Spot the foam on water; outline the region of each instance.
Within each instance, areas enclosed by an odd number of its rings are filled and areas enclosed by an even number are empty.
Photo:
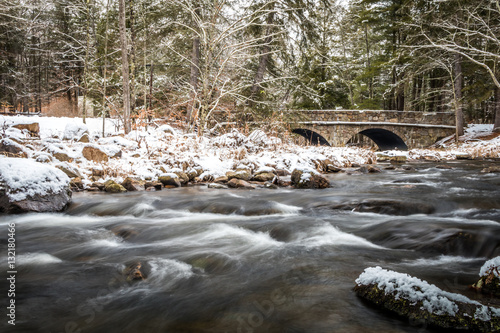
[[[290,215],[288,214],[294,215],[298,214],[301,209],[302,211],[302,207],[295,206],[291,205],[284,204],[277,202],[272,202],[274,208],[280,211],[284,214]]]
[[[341,231],[337,228],[329,224],[324,224],[313,228],[307,231],[309,232],[299,234],[295,243],[308,247],[318,247],[328,245],[340,245],[357,246],[373,248],[384,249],[383,247],[374,244],[363,238],[347,233]]]
[[[188,278],[194,275],[192,270],[192,266],[186,263],[175,260],[159,258],[158,258],[147,261],[151,268],[151,272],[148,278],[149,282],[154,284],[163,286],[167,284],[170,285],[180,280]]]
[[[414,260],[403,261],[403,264],[407,266],[421,266],[425,267],[432,266],[437,266],[454,264],[482,262],[486,259],[480,258],[469,258],[460,256],[456,256],[440,255],[442,256],[431,258],[421,258]]]
[[[262,254],[275,249],[285,244],[272,238],[268,233],[251,231],[243,228],[222,223],[218,223],[209,226],[207,229],[190,235],[156,243],[155,246],[172,246],[190,248],[201,248],[205,250],[219,251],[219,252],[233,256],[236,256],[251,253]]]
[[[44,265],[51,264],[60,263],[63,261],[62,260],[58,258],[47,253],[42,252],[40,253],[30,253],[18,255],[16,258],[16,262],[19,266],[30,265]]]

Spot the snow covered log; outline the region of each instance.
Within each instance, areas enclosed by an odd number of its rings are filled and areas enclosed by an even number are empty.
[[[444,291],[433,285],[409,275],[383,269],[379,267],[371,267],[366,269],[358,278],[354,289],[357,295],[381,307],[414,321],[424,322],[428,325],[447,329],[466,330],[481,332],[496,332],[500,330],[500,309],[485,306],[462,295]]]
[[[27,159],[0,157],[0,212],[9,213],[34,212],[56,212],[65,209],[71,201],[70,179],[64,172],[54,167]]]

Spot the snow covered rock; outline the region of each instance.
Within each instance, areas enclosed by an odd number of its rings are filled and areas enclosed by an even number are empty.
[[[78,169],[68,163],[62,163],[58,165],[55,167],[62,171],[71,178],[82,177],[82,176]]]
[[[88,160],[95,161],[93,162],[99,163],[104,162],[108,162],[109,159],[107,154],[99,148],[91,145],[90,145],[83,147],[82,153],[84,157]]]
[[[0,140],[0,155],[5,155],[9,157],[21,157],[26,158],[27,154],[24,147],[18,143],[13,140],[7,138]]]
[[[39,137],[40,128],[39,123],[35,122],[31,122],[33,123],[19,123],[12,126],[13,127],[18,129],[22,131],[27,131],[30,136]]]
[[[383,269],[379,267],[369,267],[356,280],[356,285],[354,289],[357,295],[381,307],[396,313],[411,320],[447,329],[462,330],[469,330],[479,332],[494,332],[500,330],[500,309],[485,306],[462,295],[444,291],[433,285],[409,275]]]
[[[163,133],[164,134],[177,135],[176,131],[169,125],[165,124],[166,125],[161,125],[161,126],[157,128],[157,132]]]
[[[67,175],[57,168],[28,159],[8,158],[0,158],[0,211],[8,213],[29,212],[53,212],[60,211],[66,208],[71,201],[71,191],[69,185],[70,181]]]
[[[87,126],[85,124],[81,124],[72,122],[71,123],[67,123],[64,130],[63,139],[66,140],[80,140],[84,134],[88,135],[89,131]]]
[[[291,177],[292,184],[295,188],[304,189],[308,188],[313,189],[319,189],[328,188],[330,185],[329,181],[315,170],[310,168],[298,168],[293,170]]]
[[[230,180],[234,178],[243,180],[247,181],[251,179],[252,176],[250,171],[247,169],[239,169],[236,171],[230,171],[226,172],[226,177]]]
[[[490,294],[495,296],[500,297],[500,256],[499,256],[485,262],[481,269],[479,274],[480,278],[479,281],[472,286],[475,289],[485,294]]]
[[[121,184],[125,189],[132,192],[133,191],[144,191],[145,189],[145,181],[133,179],[129,177],[127,177]]]
[[[174,173],[163,173],[165,174],[161,174],[158,178],[158,182],[159,181],[165,186],[179,187],[181,186],[181,182],[178,175]]]

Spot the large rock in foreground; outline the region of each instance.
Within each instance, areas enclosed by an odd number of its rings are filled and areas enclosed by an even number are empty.
[[[12,158],[0,158],[0,212],[9,213],[34,212],[56,212],[65,209],[71,201],[70,179],[64,172],[54,167],[28,159]]]
[[[434,285],[408,275],[392,271],[385,270],[379,267],[366,268],[356,281],[355,291],[357,295],[379,306],[416,322],[423,323],[440,328],[458,330],[468,330],[476,332],[496,332],[500,330],[500,309],[485,306],[462,295],[443,291]]]

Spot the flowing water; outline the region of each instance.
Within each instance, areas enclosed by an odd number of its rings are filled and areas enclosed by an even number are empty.
[[[448,162],[454,169],[441,169],[430,163],[413,164],[413,169],[384,170],[377,174],[329,174],[333,187],[325,190],[262,189],[250,190],[217,190],[199,186],[161,191],[112,195],[97,193],[77,193],[69,210],[60,214],[0,215],[0,227],[6,235],[8,222],[16,222],[17,265],[16,296],[16,326],[7,325],[5,315],[0,324],[1,332],[332,332],[429,332],[431,328],[389,314],[373,307],[358,298],[353,291],[354,281],[366,267],[377,266],[407,273],[428,281],[447,291],[458,292],[487,303],[489,299],[469,291],[467,286],[477,281],[479,269],[486,259],[500,255],[500,175],[481,173],[481,169],[496,162]],[[146,280],[128,283],[123,274],[127,265],[141,262]],[[7,272],[7,256],[1,255],[0,270]],[[9,289],[3,278],[0,284],[2,296]],[[7,249],[6,237],[1,236],[2,248]]]

